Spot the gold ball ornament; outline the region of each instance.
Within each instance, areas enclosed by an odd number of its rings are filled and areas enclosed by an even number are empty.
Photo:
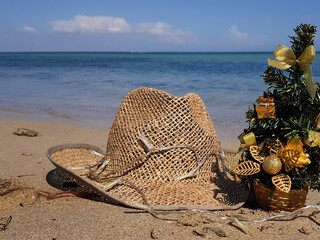
[[[265,158],[262,164],[262,167],[265,172],[271,175],[274,175],[280,172],[282,168],[282,163],[280,159],[275,155],[269,155],[269,156]]]

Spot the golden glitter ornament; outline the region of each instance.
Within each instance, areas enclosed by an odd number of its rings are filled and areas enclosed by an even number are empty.
[[[265,158],[262,164],[262,168],[263,168],[265,172],[271,175],[274,175],[280,172],[282,167],[282,163],[280,159],[275,155],[269,155],[269,156]]]

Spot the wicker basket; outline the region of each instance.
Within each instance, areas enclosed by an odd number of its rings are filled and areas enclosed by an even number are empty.
[[[273,190],[260,183],[255,182],[254,187],[254,192],[257,205],[261,208],[268,211],[289,211],[291,212],[305,206],[305,202],[308,191],[302,189],[298,190],[299,189],[292,190],[288,193],[286,193],[277,189]]]

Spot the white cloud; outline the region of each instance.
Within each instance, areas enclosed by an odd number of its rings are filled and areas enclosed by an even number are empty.
[[[106,16],[93,16],[93,17],[82,15],[76,15],[73,19],[69,20],[64,20],[51,22],[52,29],[51,30],[56,32],[83,33],[129,33],[133,36],[141,35],[147,39],[154,41],[172,43],[188,43],[193,41],[194,37],[192,33],[187,31],[184,31],[180,29],[175,29],[169,24],[162,22],[145,22],[139,23],[133,28],[128,24],[124,18],[117,18]]]
[[[28,26],[25,25],[23,29],[23,31],[28,32],[35,32],[35,28]]]
[[[52,30],[59,32],[71,32],[92,33],[116,33],[131,32],[131,26],[122,18],[116,18],[112,17],[100,16],[91,17],[82,15],[74,16],[74,19],[70,20],[60,21],[56,21],[52,23]]]
[[[171,25],[161,22],[142,22],[144,23],[139,23],[137,27],[137,32],[142,33],[146,33],[155,36],[157,36],[159,40],[169,42],[176,42],[178,43],[183,42],[188,39],[192,37],[192,33],[187,31],[183,31],[180,29],[173,30]]]
[[[236,25],[233,25],[228,29],[229,33],[229,37],[233,40],[241,41],[245,41],[248,40],[248,33],[244,33],[239,31]]]

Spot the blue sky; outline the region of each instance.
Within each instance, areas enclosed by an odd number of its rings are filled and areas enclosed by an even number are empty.
[[[251,51],[273,51],[279,43],[290,46],[288,35],[294,35],[292,29],[301,23],[310,23],[320,27],[320,0],[303,1],[269,0],[177,0],[46,0],[0,0],[0,51],[179,51],[204,51],[208,52]],[[316,39],[316,47],[318,48],[320,40]]]

